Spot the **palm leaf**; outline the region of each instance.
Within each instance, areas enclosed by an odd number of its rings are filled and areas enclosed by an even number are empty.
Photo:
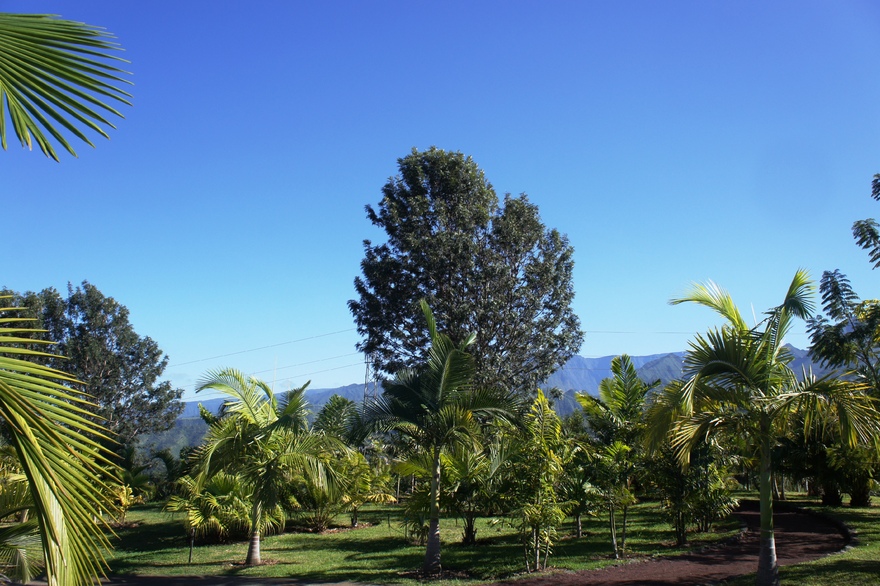
[[[84,129],[109,137],[103,127],[115,127],[103,114],[122,115],[107,102],[111,100],[130,105],[129,94],[118,86],[132,83],[123,77],[127,72],[113,65],[124,60],[110,53],[121,48],[110,40],[114,37],[100,28],[47,15],[17,14],[0,13],[0,143],[5,151],[7,147],[6,127],[7,111],[14,131],[22,146],[32,148],[35,141],[44,154],[59,161],[53,142],[58,144],[74,156],[77,156],[67,137],[71,135],[93,147]]]
[[[108,439],[105,430],[84,416],[83,400],[64,384],[76,382],[62,372],[10,356],[10,351],[20,356],[42,354],[21,346],[12,347],[10,342],[0,337],[0,418],[5,421],[10,440],[31,489],[34,513],[39,525],[49,584],[62,586],[95,582],[103,572],[103,550],[110,545],[100,525],[94,522],[103,512],[116,510],[103,478],[117,476],[98,440]],[[10,328],[0,327],[0,336],[7,334]],[[3,311],[18,312],[21,308],[8,308]]]

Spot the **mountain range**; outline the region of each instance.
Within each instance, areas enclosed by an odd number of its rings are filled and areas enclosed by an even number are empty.
[[[574,393],[584,392],[597,396],[600,381],[611,376],[611,364],[614,356],[595,358],[574,356],[542,385],[542,389],[559,389],[553,404],[556,410],[562,417],[579,408]],[[217,413],[225,400],[223,397],[204,401],[185,402],[183,411],[172,429],[146,439],[145,443],[159,447],[169,447],[175,453],[182,447],[197,444],[207,429],[199,414],[199,403],[213,413]],[[646,382],[661,381],[661,386],[680,377],[685,352],[670,353],[630,357],[640,376]],[[313,412],[317,412],[335,393],[358,403],[364,399],[365,384],[351,384],[335,388],[307,389],[306,395]],[[787,346],[795,358],[790,366],[797,373],[810,368],[819,377],[827,371],[819,365],[811,362],[807,351]],[[367,390],[373,393],[372,384]]]

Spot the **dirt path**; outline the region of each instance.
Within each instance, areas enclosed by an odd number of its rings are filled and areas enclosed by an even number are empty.
[[[576,572],[558,572],[497,583],[500,586],[630,586],[705,585],[753,572],[757,570],[759,517],[756,502],[745,501],[739,514],[749,529],[738,543],[715,546],[698,552],[675,557],[633,562],[599,570]],[[789,511],[777,511],[774,517],[779,565],[787,565],[813,560],[842,549],[846,544],[845,537],[836,526],[821,518],[811,515]],[[229,576],[189,577],[162,577],[112,576],[102,586],[308,586],[302,582],[289,579],[264,579]],[[358,586],[351,583],[322,584],[322,586]]]
[[[559,573],[498,583],[507,586],[583,586],[597,585],[636,586],[701,585],[713,583],[756,571],[759,546],[759,517],[757,503],[746,501],[737,515],[746,523],[748,530],[740,541],[734,544],[715,546],[697,553],[667,558],[634,562],[592,571]],[[781,566],[813,560],[840,550],[846,545],[846,539],[836,526],[816,516],[790,511],[776,511],[774,515],[775,533],[778,561]]]

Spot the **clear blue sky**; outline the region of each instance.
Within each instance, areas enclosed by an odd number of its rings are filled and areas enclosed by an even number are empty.
[[[134,100],[109,141],[96,137],[96,149],[78,145],[79,159],[63,156],[60,164],[13,144],[0,157],[7,254],[0,271],[0,284],[21,291],[88,281],[129,308],[136,331],[154,338],[170,357],[169,379],[189,390],[208,367],[235,366],[286,388],[312,379],[314,389],[364,381],[364,369],[348,308],[365,238],[382,238],[365,218],[364,205],[378,203],[382,186],[411,147],[459,150],[474,157],[500,194],[527,192],[547,225],[568,234],[575,249],[575,308],[587,333],[581,355],[646,354],[683,350],[692,334],[717,322],[707,309],[666,304],[694,281],[714,280],[727,288],[747,314],[778,303],[797,268],[807,268],[817,280],[825,269],[840,268],[863,297],[878,297],[878,276],[849,234],[853,220],[880,216],[880,205],[869,198],[871,177],[880,170],[880,4],[874,2],[429,2],[3,1],[2,11],[51,13],[105,27],[117,36],[131,64]],[[788,341],[805,348],[807,340],[800,325]]]

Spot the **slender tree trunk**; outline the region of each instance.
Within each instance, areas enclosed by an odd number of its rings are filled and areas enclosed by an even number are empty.
[[[466,513],[464,520],[464,533],[463,544],[471,546],[476,544],[476,535],[477,531],[475,524],[476,514],[471,511]]]
[[[441,471],[440,456],[440,451],[439,447],[435,447],[434,451],[433,466],[434,469],[432,474],[430,490],[430,506],[429,529],[427,539],[426,555],[423,567],[423,573],[427,575],[438,575],[441,571],[441,549],[439,525],[439,492]]]
[[[621,542],[620,547],[622,556],[626,558],[626,546],[627,524],[627,520],[628,506],[624,506],[622,511],[623,515],[622,524],[622,529]]]
[[[619,555],[618,550],[616,532],[616,524],[613,504],[609,502],[609,518],[611,535],[611,539],[614,557],[615,559],[619,559]]]
[[[582,515],[579,511],[576,515],[576,536],[579,540],[581,538],[583,534],[582,529]]]
[[[260,502],[255,502],[252,508],[252,512],[250,538],[245,564],[246,566],[261,565],[261,560],[260,543],[261,539],[260,530],[261,506]]]
[[[772,472],[770,426],[768,421],[762,428],[761,466],[759,479],[760,501],[760,542],[759,561],[756,582],[757,586],[779,586],[779,580],[773,523]]]
[[[541,551],[540,544],[540,532],[538,527],[534,527],[533,532],[534,538],[533,543],[535,554],[535,569],[537,572],[540,568],[540,555]]]

